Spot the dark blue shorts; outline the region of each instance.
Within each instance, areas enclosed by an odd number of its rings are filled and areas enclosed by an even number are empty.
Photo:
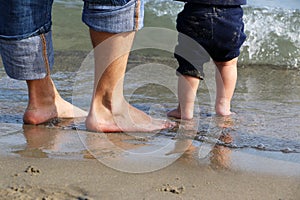
[[[231,60],[239,56],[241,46],[244,42],[246,38],[244,31],[243,14],[243,9],[239,6],[214,6],[191,3],[186,3],[182,12],[179,13],[177,19],[177,31],[191,38],[203,47],[214,61],[222,62]],[[186,43],[179,35],[178,44],[175,50],[175,56],[177,59],[179,64],[178,73],[184,75],[189,75],[195,77],[201,78],[204,76],[202,67],[204,63],[208,61],[209,58],[203,59],[202,51],[194,48],[190,48]],[[188,51],[193,60],[193,62],[180,56],[176,52]]]

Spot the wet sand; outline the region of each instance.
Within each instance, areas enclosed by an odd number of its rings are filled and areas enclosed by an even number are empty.
[[[261,156],[256,152],[253,156],[240,150],[236,151],[216,144],[207,157],[200,159],[198,153],[201,146],[188,140],[182,140],[160,135],[150,135],[146,137],[137,137],[137,135],[92,133],[71,128],[70,122],[61,122],[61,127],[32,126],[28,125],[23,126],[10,124],[9,131],[3,135],[3,127],[8,124],[2,124],[0,163],[1,176],[0,183],[0,198],[5,200],[16,199],[129,199],[236,199],[260,199],[264,200],[283,199],[297,200],[300,196],[300,164],[286,162]],[[167,154],[156,153],[150,156],[152,150],[159,149],[160,142],[171,144],[170,149],[166,149]],[[172,154],[180,155],[168,163],[163,163],[163,159],[168,159]],[[260,170],[263,165],[268,166],[269,171]],[[241,161],[246,161],[247,165],[239,165]],[[18,138],[19,143],[11,141]],[[234,155],[241,159],[235,161]],[[147,168],[149,172],[141,172]],[[238,164],[240,168],[233,168]],[[142,157],[137,157],[140,153]],[[149,163],[153,164],[149,168]],[[256,165],[256,169],[252,166]]]
[[[105,166],[95,159],[89,160],[74,160],[27,158],[16,158],[0,156],[1,169],[0,190],[0,196],[2,200],[21,199],[111,199],[226,199],[260,199],[264,200],[285,199],[296,200],[300,198],[299,177],[293,177],[229,171],[217,171],[210,168],[192,165],[178,161],[170,166],[155,172],[140,174],[133,174],[120,172]]]

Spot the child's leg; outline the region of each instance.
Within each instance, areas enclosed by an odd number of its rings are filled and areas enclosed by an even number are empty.
[[[201,79],[190,76],[183,75],[185,76],[180,75],[178,79],[178,95],[179,103],[177,108],[169,112],[168,115],[169,117],[173,117],[175,118],[188,120],[193,118],[194,106],[195,98],[200,80]]]
[[[216,114],[224,116],[232,114],[231,111],[231,100],[233,96],[236,84],[237,78],[237,62],[238,58],[237,58],[232,59],[232,60],[224,62],[215,62],[216,65],[218,70],[216,70],[216,85],[217,89],[216,100],[215,104]]]

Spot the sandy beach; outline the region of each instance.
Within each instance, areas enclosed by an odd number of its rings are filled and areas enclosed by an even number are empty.
[[[27,105],[27,88],[25,82],[11,79],[7,76],[1,64],[0,69],[0,200],[107,200],[114,199],[147,200],[151,199],[216,200],[300,200],[300,91],[299,46],[299,26],[299,4],[296,0],[286,1],[263,1],[253,0],[245,9],[245,26],[248,37],[240,55],[238,73],[238,81],[233,101],[233,111],[237,113],[233,126],[220,131],[230,134],[232,138],[228,145],[208,145],[201,140],[176,137],[179,130],[154,134],[113,134],[93,133],[85,131],[84,119],[80,119],[79,125],[72,121],[64,120],[39,126],[23,125],[22,117]],[[81,21],[82,0],[57,0],[53,7],[53,39],[55,51],[55,65],[52,73],[52,77],[62,97],[88,112],[93,86],[93,68],[83,61],[94,61],[88,55],[92,49],[88,29]],[[154,117],[159,117],[177,106],[176,89],[172,89],[177,83],[175,72],[177,64],[173,57],[173,53],[161,48],[143,48],[138,52],[133,52],[128,62],[127,75],[135,74],[132,79],[125,79],[124,92],[130,103]],[[175,31],[175,22],[177,14],[183,7],[179,2],[168,0],[150,0],[145,7],[145,31],[147,27],[163,27]],[[212,99],[208,80],[215,81],[206,74],[207,79],[201,83],[198,91],[197,114],[199,122],[192,136],[203,135],[222,141],[212,137],[215,130],[219,131],[219,124],[214,124],[214,116],[211,106]],[[268,9],[263,3],[274,4],[282,5],[282,9]],[[157,81],[156,85],[145,81],[150,78]],[[140,36],[152,36],[152,31],[144,35],[139,31]],[[172,87],[166,87],[165,81],[169,82]],[[160,70],[150,70],[158,66]]]
[[[25,126],[16,128],[15,137],[24,137],[24,144],[9,146],[9,139],[2,134],[1,140],[6,146],[2,144],[2,151],[5,147],[7,153],[1,152],[0,157],[0,168],[1,172],[0,187],[0,199],[6,200],[17,199],[27,200],[36,199],[43,199],[48,200],[53,199],[62,200],[74,199],[78,200],[119,199],[225,199],[286,200],[297,200],[300,196],[300,181],[299,164],[286,162],[257,155],[241,154],[241,149],[235,152],[222,146],[215,146],[208,159],[197,159],[195,153],[199,147],[191,146],[174,162],[163,167],[153,168],[146,173],[127,173],[123,165],[140,165],[139,169],[146,168],[152,161],[144,154],[147,159],[143,161],[136,161],[123,153],[117,153],[117,148],[129,151],[140,149],[146,145],[151,146],[151,142],[139,142],[142,140],[131,140],[134,136],[119,134],[108,134],[104,137],[99,133],[77,132],[73,130],[63,130],[59,128],[51,128],[43,126]],[[105,161],[104,157],[112,161],[120,161],[119,169],[112,163],[104,165]],[[85,135],[86,141],[93,141],[94,145],[88,146],[83,145],[82,139]],[[239,169],[231,167],[243,162],[249,163]],[[107,138],[115,147],[104,144]],[[156,149],[157,142],[153,141],[152,146]],[[92,151],[96,145],[99,151]],[[264,165],[269,171],[262,170]],[[234,159],[236,153],[239,160]],[[154,163],[159,161],[153,159]]]
[[[0,196],[2,200],[21,199],[76,199],[80,200],[101,199],[226,199],[250,199],[275,200],[284,199],[295,200],[299,199],[300,195],[299,185],[300,181],[299,177],[293,177],[229,171],[217,171],[207,167],[195,166],[178,161],[172,165],[164,169],[154,172],[142,174],[133,174],[120,172],[109,168],[105,166],[96,160],[70,160],[52,159],[22,158],[14,158],[1,156],[0,161],[1,165]]]

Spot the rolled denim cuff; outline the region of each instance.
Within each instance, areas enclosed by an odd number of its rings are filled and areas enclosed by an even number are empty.
[[[90,28],[96,31],[102,32],[117,33],[136,31],[143,27],[144,9],[144,5],[143,0],[115,0],[111,1],[110,5],[107,5],[107,1],[103,2],[95,1],[84,1],[84,7],[82,17],[82,21]]]

